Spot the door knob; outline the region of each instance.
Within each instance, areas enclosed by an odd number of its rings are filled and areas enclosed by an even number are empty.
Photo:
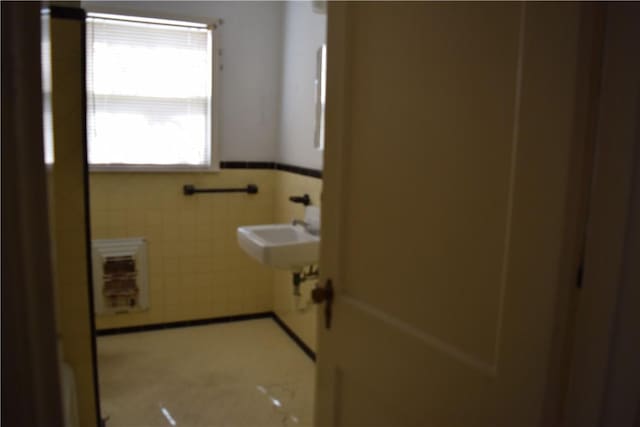
[[[332,305],[334,293],[331,279],[327,279],[323,287],[317,287],[313,289],[311,294],[313,302],[317,304],[324,304],[325,328],[329,330],[331,326],[332,310]]]

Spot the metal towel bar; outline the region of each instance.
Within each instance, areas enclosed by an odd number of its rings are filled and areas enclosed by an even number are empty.
[[[183,186],[183,193],[188,196],[192,195],[196,193],[228,193],[239,192],[251,194],[255,194],[258,193],[258,186],[254,184],[249,184],[243,188],[195,188],[195,185],[188,184]]]

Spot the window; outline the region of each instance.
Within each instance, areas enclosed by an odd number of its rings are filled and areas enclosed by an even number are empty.
[[[315,124],[314,147],[320,150],[324,150],[325,134],[325,121],[326,99],[326,44],[324,44],[317,50],[316,59],[316,78],[315,82],[316,88],[316,107]]]
[[[212,25],[114,15],[89,14],[87,22],[87,122],[89,163],[93,166],[161,169],[169,167],[212,167],[212,131],[213,45]]]
[[[44,154],[45,165],[51,166],[54,162],[53,120],[52,109],[52,84],[51,55],[50,22],[50,14],[43,10],[41,17],[41,76],[43,96],[43,132]]]

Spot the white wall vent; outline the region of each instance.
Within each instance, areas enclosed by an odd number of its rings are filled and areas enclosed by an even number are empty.
[[[145,238],[128,238],[124,239],[96,239],[92,241],[92,252],[94,295],[94,310],[96,314],[109,314],[134,312],[149,309],[148,288],[147,246]]]

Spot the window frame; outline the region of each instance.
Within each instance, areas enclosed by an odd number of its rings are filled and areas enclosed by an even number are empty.
[[[206,18],[172,14],[168,14],[145,11],[134,9],[89,4],[85,7],[88,19],[93,14],[108,14],[132,17],[186,22],[205,25],[210,30],[211,44],[211,67],[212,71],[211,82],[211,93],[209,99],[210,114],[209,121],[209,145],[209,165],[192,165],[170,164],[166,165],[152,164],[94,164],[88,163],[89,172],[140,172],[161,173],[220,172],[219,139],[220,135],[219,128],[219,114],[220,102],[219,98],[220,90],[220,78],[222,51],[220,45],[220,31],[223,21],[216,18]],[[87,134],[87,144],[89,143]]]

